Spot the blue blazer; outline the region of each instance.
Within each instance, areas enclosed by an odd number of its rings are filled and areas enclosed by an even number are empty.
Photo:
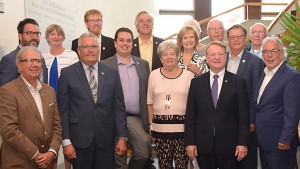
[[[16,65],[16,56],[18,52],[20,49],[19,45],[17,48],[8,54],[4,56],[3,57],[0,63],[0,86],[2,86],[7,83],[17,78],[19,75]],[[43,78],[44,76],[43,82],[47,84],[48,82],[48,73],[46,65],[44,59],[42,59],[43,69]]]
[[[85,148],[89,146],[92,142],[94,138],[97,145],[102,148],[112,148],[115,144],[115,136],[127,136],[127,119],[125,109],[124,98],[118,71],[102,63],[98,63],[98,79],[97,102],[94,102],[89,84],[81,61],[80,61],[72,65],[62,69],[58,84],[58,104],[62,125],[62,139],[70,139],[74,147]]]
[[[260,145],[265,151],[274,152],[280,151],[277,147],[279,142],[282,143],[291,145],[291,148],[296,148],[298,144],[299,137],[298,136],[298,126],[300,114],[300,106],[299,102],[300,98],[300,74],[298,73],[292,68],[285,63],[283,63],[276,72],[275,74],[266,87],[260,98],[260,102],[256,106],[257,115],[256,116],[256,131],[258,139]],[[259,86],[261,86],[266,73],[262,73],[259,82]],[[257,99],[260,87],[258,87],[256,93],[254,102],[257,103]]]
[[[237,75],[245,79],[246,80],[248,93],[249,99],[249,107],[250,119],[250,123],[255,123],[255,104],[253,103],[255,95],[255,92],[258,87],[258,83],[260,75],[264,68],[264,64],[262,60],[257,56],[256,55],[249,52],[248,50],[244,49],[239,65],[237,72]]]

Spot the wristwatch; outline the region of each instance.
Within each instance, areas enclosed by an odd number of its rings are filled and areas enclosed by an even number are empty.
[[[127,142],[128,141],[128,137],[124,137],[123,136],[119,137],[119,139],[123,139]]]

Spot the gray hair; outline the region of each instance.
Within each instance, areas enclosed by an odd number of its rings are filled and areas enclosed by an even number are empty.
[[[138,13],[135,19],[135,26],[139,25],[138,24],[138,17],[142,14],[148,14],[150,17],[153,25],[154,23],[154,19],[152,15],[146,11],[142,11]]]
[[[267,42],[272,41],[278,44],[279,46],[280,53],[281,51],[282,53],[285,61],[287,57],[287,56],[285,48],[281,40],[276,36],[270,36],[272,37],[267,37],[263,40],[261,49],[262,51]]]
[[[180,55],[179,54],[179,48],[176,43],[170,40],[166,40],[168,41],[164,41],[160,43],[157,49],[157,54],[161,57],[166,50],[169,49],[174,49],[176,53],[176,56]]]
[[[226,53],[226,46],[224,42],[218,41],[213,41],[209,43],[206,48],[206,56],[207,54],[207,50],[210,46],[215,45],[219,46],[225,49],[224,50]]]
[[[33,51],[38,53],[41,59],[42,59],[42,54],[36,47],[32,46],[24,46],[26,47],[22,47],[18,52],[16,56],[16,63],[21,62],[19,61],[23,60],[23,57],[24,53],[28,52],[29,51]]]
[[[265,33],[268,34],[268,29],[267,28],[263,23],[259,22],[254,24],[250,27],[250,32],[251,34],[251,30],[252,30],[254,26],[259,25],[261,25],[264,29]]]
[[[209,21],[207,25],[207,30],[208,30],[211,22],[216,21],[220,22],[221,23],[223,28],[224,28],[224,26],[223,22],[217,19],[213,19]]]
[[[98,45],[99,45],[98,37],[94,34],[89,32],[87,33],[85,33],[80,36],[78,40],[78,47],[81,47],[82,39],[85,37],[90,37],[94,38]]]

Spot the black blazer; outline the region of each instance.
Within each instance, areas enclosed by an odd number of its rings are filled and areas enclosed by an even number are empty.
[[[249,128],[249,117],[247,88],[245,80],[232,73],[225,71],[223,82],[216,109],[214,106],[211,93],[210,80],[210,71],[200,76],[192,79],[187,102],[185,125],[185,145],[196,145],[198,153],[212,153],[213,149],[214,141],[217,153],[229,155],[234,155],[237,145],[248,146]],[[215,129],[215,135],[213,134]]]
[[[152,65],[152,70],[149,71],[152,71],[158,68],[162,67],[162,64],[159,57],[157,53],[157,48],[160,43],[164,41],[163,39],[153,36],[153,48]],[[138,38],[135,38],[133,41],[133,48],[131,54],[138,57],[141,57],[140,53],[139,44]]]
[[[114,44],[114,40],[112,38],[102,35],[101,36],[101,53],[100,60],[103,60],[112,56],[116,53],[116,50]],[[77,54],[78,55],[77,51],[78,45],[78,37],[76,40],[75,38],[72,42],[71,50],[75,51]]]

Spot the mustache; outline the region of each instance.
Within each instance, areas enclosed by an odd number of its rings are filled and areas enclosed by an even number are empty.
[[[36,42],[38,44],[40,43],[35,39],[31,39],[29,42],[29,43],[34,42]]]

